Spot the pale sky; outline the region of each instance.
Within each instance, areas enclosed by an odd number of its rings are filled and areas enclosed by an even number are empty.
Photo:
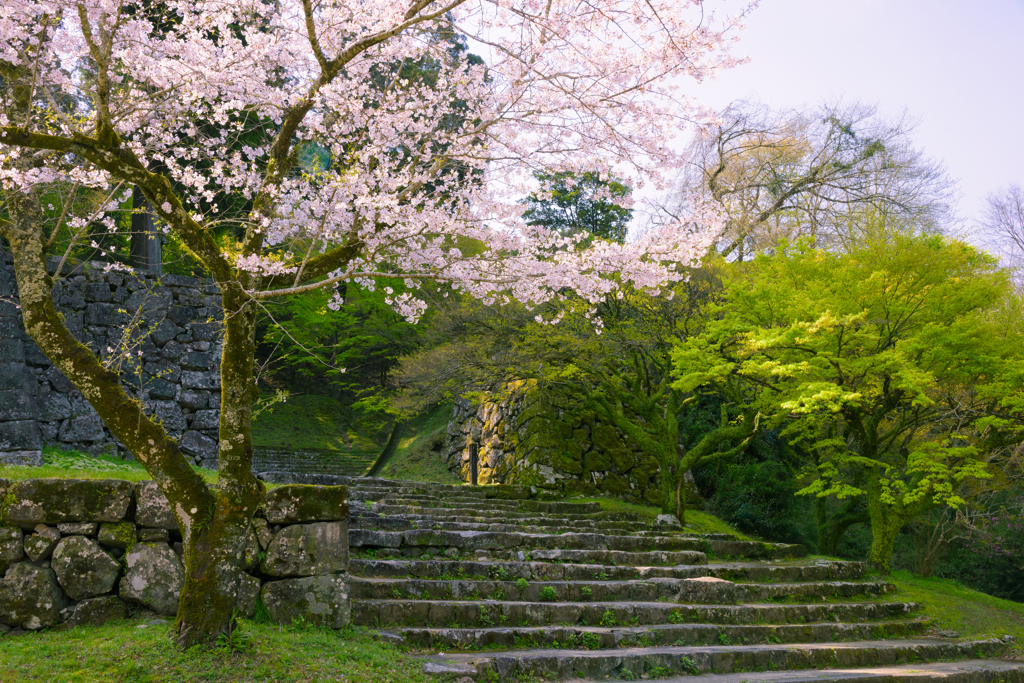
[[[899,115],[904,109],[920,122],[912,139],[929,157],[944,164],[961,189],[960,214],[969,221],[980,216],[985,196],[1013,182],[1024,186],[1024,0],[763,0],[749,17],[733,54],[750,57],[750,63],[721,73],[713,82],[695,89],[699,100],[719,108],[737,99],[755,99],[770,107],[794,108],[838,99],[876,104],[882,114]]]

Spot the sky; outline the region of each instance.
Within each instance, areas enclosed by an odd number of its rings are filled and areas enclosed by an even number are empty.
[[[912,136],[915,144],[929,157],[944,164],[950,176],[958,181],[961,195],[959,212],[969,225],[981,216],[985,197],[1011,183],[1024,185],[1024,0],[763,0],[749,16],[733,54],[748,57],[750,63],[722,72],[715,80],[692,90],[700,101],[718,108],[740,99],[753,99],[774,108],[812,107],[825,101],[861,102],[876,105],[882,115],[897,116],[905,110],[920,123]]]

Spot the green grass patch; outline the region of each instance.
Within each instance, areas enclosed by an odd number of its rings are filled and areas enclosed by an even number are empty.
[[[93,455],[48,446],[43,449],[43,466],[22,466],[0,465],[0,478],[18,481],[29,479],[53,478],[64,479],[121,479],[135,482],[152,478],[146,470],[138,463],[104,455]],[[208,483],[217,483],[217,472],[194,467]]]
[[[706,512],[698,510],[687,510],[685,514],[686,524],[684,530],[696,533],[704,533],[727,534],[734,536],[737,540],[754,541],[759,540],[736,530],[720,519]],[[601,505],[602,509],[610,512],[634,514],[647,521],[653,522],[656,517],[661,514],[661,508],[622,501],[616,498],[594,497],[570,498],[571,502],[595,502]]]
[[[452,405],[444,405],[419,415],[408,422],[396,453],[380,472],[381,477],[413,481],[452,484],[460,484],[464,482],[450,472],[441,457],[440,449],[443,445],[447,426],[452,414]]]
[[[936,629],[957,631],[964,638],[1000,637],[1007,634],[1017,638],[1015,647],[1017,655],[1024,655],[1024,604],[997,598],[966,587],[954,581],[932,577],[917,577],[906,571],[895,571],[890,578],[897,586],[900,599],[919,603],[923,607],[922,614],[930,620]]]
[[[292,450],[330,450],[348,452],[354,455],[374,457],[387,441],[387,425],[370,424],[365,419],[354,425],[350,423],[354,412],[330,397],[317,395],[292,395],[282,402],[278,402],[258,414],[252,423],[252,439],[256,447]]]
[[[422,663],[392,645],[376,641],[368,630],[352,628],[339,631],[271,626],[244,622],[242,630],[251,636],[251,649],[241,653],[225,649],[178,651],[171,642],[168,624],[148,625],[140,618],[97,627],[81,627],[62,632],[47,631],[0,639],[0,679],[6,683],[46,681],[57,683],[92,683],[98,681],[119,683],[198,682],[252,683],[263,682],[335,681],[357,683],[416,683],[430,680],[421,671]]]

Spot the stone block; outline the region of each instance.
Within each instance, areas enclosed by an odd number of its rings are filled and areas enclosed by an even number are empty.
[[[215,410],[198,410],[193,416],[191,424],[191,429],[202,430],[212,430],[219,429],[219,411]]]
[[[164,359],[172,360],[180,358],[184,351],[183,346],[178,342],[172,339],[162,348],[160,354]]]
[[[176,384],[160,377],[153,377],[144,385],[150,398],[155,399],[173,399],[177,396],[178,387]]]
[[[675,602],[687,604],[735,604],[737,600],[736,584],[730,581],[713,577],[700,577],[680,580],[677,585],[679,589],[675,597]]]
[[[150,333],[150,337],[158,347],[163,347],[169,342],[173,340],[182,330],[171,321],[165,319],[158,324]]]
[[[23,388],[16,390],[0,391],[0,421],[31,420],[35,419],[37,412],[33,395],[27,392]]]
[[[23,534],[21,529],[15,526],[0,526],[0,576],[11,565],[22,560],[24,555]]]
[[[65,420],[61,425],[58,436],[61,441],[67,443],[103,441],[106,437],[101,420],[98,415],[79,415]]]
[[[68,523],[61,523],[57,524],[58,531],[65,536],[76,535],[91,536],[95,536],[99,527],[98,523],[92,522],[70,522]]]
[[[35,479],[18,482],[12,488],[14,500],[7,512],[7,521],[27,528],[40,523],[47,524],[84,521],[93,522],[119,522],[124,518],[132,498],[132,483],[121,480],[81,480]]]
[[[184,573],[180,559],[168,545],[155,543],[137,543],[125,556],[126,572],[120,583],[120,594],[123,599],[135,602],[159,614],[168,615],[176,615],[183,583]]]
[[[83,625],[99,626],[111,621],[124,619],[127,615],[126,606],[117,596],[111,595],[84,600],[76,605],[71,615],[65,624],[67,628]]]
[[[92,303],[86,309],[86,314],[85,319],[86,325],[92,325],[106,327],[122,327],[127,321],[127,317],[121,305],[109,303]]]
[[[151,362],[147,362],[144,366],[144,371],[155,378],[159,378],[172,383],[176,383],[180,381],[180,367],[175,363],[163,358]],[[164,352],[170,345],[164,347]]]
[[[40,419],[47,421],[56,421],[66,419],[72,417],[72,409],[71,404],[66,396],[58,392],[48,392],[39,397]]]
[[[348,490],[346,486],[321,486],[285,485],[270,490],[266,495],[264,503],[267,521],[271,524],[336,520],[345,520],[348,516]]]
[[[25,356],[24,345],[20,339],[0,339],[0,357],[6,361],[11,363],[20,364],[25,362]]]
[[[189,323],[198,319],[199,314],[195,306],[188,305],[172,306],[167,313],[167,318],[171,320],[179,326],[184,327]]]
[[[0,360],[0,391],[25,391],[29,378],[26,372],[26,367],[24,363],[20,362],[7,362],[9,359],[4,358]]]
[[[195,430],[191,430],[184,433],[179,442],[179,447],[186,453],[191,456],[205,460],[215,460],[218,455],[218,447],[216,442],[212,439]]]
[[[348,570],[348,521],[334,521],[309,524],[297,524],[286,527],[276,534],[266,550],[266,556],[261,565],[261,572],[275,577],[324,575]]]
[[[120,573],[121,566],[117,560],[99,546],[95,540],[82,536],[70,536],[62,539],[54,550],[51,562],[51,566],[61,587],[74,600],[83,600],[110,592],[115,586]]]
[[[178,404],[171,400],[162,400],[153,402],[154,413],[156,417],[162,424],[165,430],[169,432],[182,432],[187,429],[187,425],[185,416]]]
[[[20,562],[9,567],[4,577],[0,582],[0,622],[13,626],[29,630],[36,630],[54,625],[58,622],[61,610],[66,606],[67,600],[58,583],[54,571],[28,562]]]
[[[207,392],[186,390],[188,391],[182,391],[178,399],[178,403],[185,408],[192,410],[205,409],[208,405],[208,396]]]
[[[121,522],[117,523],[105,523],[100,525],[98,536],[99,543],[105,546],[124,550],[135,543],[136,539],[136,528],[134,524],[130,522]]]
[[[218,371],[204,371],[188,370],[182,372],[181,381],[182,387],[186,389],[198,389],[211,390],[220,388],[220,376]]]
[[[191,351],[183,354],[180,360],[182,368],[186,370],[206,370],[210,368],[212,364],[212,359],[210,354],[199,351]]]
[[[25,420],[21,421],[0,422],[0,452],[23,451],[35,451],[41,448],[40,432],[36,420]]]
[[[148,542],[169,543],[170,539],[169,531],[161,528],[138,528],[138,540],[141,542]]]
[[[0,452],[0,464],[6,465],[27,466],[41,466],[43,463],[41,450],[18,450],[16,451],[4,451]]]
[[[269,545],[273,538],[273,534],[269,528],[266,519],[254,518],[252,521],[252,526],[261,548],[265,550]]]
[[[174,531],[178,530],[178,525],[168,502],[158,485],[152,481],[142,481],[137,483],[135,488],[136,504],[135,521],[138,526],[169,530]]]
[[[290,624],[297,620],[333,628],[340,628],[349,624],[351,619],[348,576],[344,574],[329,575],[268,582],[263,585],[262,598],[273,622],[281,624]]]
[[[59,542],[61,538],[61,534],[56,528],[40,524],[33,529],[34,533],[24,537],[24,544],[25,554],[34,562],[40,562],[48,559]]]

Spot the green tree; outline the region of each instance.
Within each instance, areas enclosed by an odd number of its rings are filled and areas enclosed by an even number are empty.
[[[869,559],[873,566],[888,572],[895,536],[911,519],[937,506],[960,506],[963,481],[987,477],[985,455],[990,445],[1005,443],[1024,368],[1021,331],[998,313],[1010,295],[1008,277],[992,257],[964,243],[940,238],[893,235],[842,255],[799,246],[758,258],[751,267],[730,269],[725,285],[725,302],[700,336],[687,341],[675,356],[681,384],[713,384],[735,372],[770,389],[761,395],[785,437],[814,457],[802,494],[846,500],[864,496],[873,537]],[[694,357],[701,356],[707,367],[695,367]]]
[[[631,188],[614,179],[603,179],[593,171],[578,175],[568,172],[553,173],[535,173],[535,178],[541,182],[541,192],[530,195],[524,202],[529,207],[523,215],[529,225],[542,226],[568,236],[586,233],[605,239],[621,243],[625,241],[632,211],[616,201],[631,196]],[[544,193],[550,193],[549,199]]]

